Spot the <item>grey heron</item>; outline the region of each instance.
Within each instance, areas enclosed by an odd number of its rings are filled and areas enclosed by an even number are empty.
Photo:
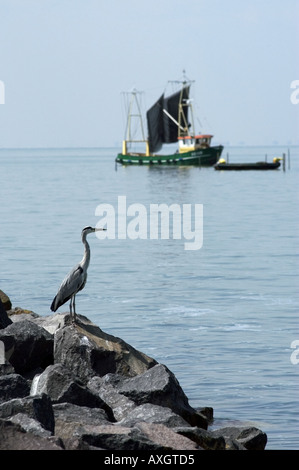
[[[84,255],[80,263],[75,266],[67,275],[62,282],[55,297],[52,302],[51,306],[51,310],[55,312],[58,308],[69,300],[70,300],[70,313],[71,319],[74,323],[76,320],[75,301],[75,297],[78,292],[83,289],[86,283],[87,279],[87,270],[89,265],[90,259],[90,248],[86,238],[88,234],[93,232],[103,230],[107,230],[102,228],[93,228],[89,226],[83,228],[81,235],[85,250]]]

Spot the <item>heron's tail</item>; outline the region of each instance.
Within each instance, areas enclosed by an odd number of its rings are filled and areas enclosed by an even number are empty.
[[[56,304],[56,300],[57,296],[56,295],[52,302],[50,309],[54,312],[58,309],[58,305],[54,305]]]

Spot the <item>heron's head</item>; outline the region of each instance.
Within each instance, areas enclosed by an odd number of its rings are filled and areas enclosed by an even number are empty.
[[[85,237],[90,233],[98,231],[102,231],[107,229],[103,228],[94,228],[90,226],[86,226],[88,227],[83,228],[82,233],[82,238],[83,236]]]

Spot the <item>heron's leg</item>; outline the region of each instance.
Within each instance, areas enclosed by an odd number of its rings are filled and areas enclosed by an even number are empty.
[[[73,315],[72,311],[73,301],[73,297],[71,297],[70,302],[70,316],[72,322]]]
[[[75,303],[75,294],[73,297],[73,321],[76,322],[76,318]]]

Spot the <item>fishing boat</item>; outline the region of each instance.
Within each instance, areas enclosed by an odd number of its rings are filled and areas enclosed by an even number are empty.
[[[122,145],[122,152],[117,155],[116,162],[125,165],[192,165],[213,166],[219,159],[223,149],[223,145],[211,146],[212,134],[196,134],[194,130],[194,124],[192,102],[190,98],[190,88],[192,82],[184,77],[179,83],[180,85],[178,90],[168,96],[162,94],[159,98],[146,113],[147,129],[148,133],[146,138],[145,134],[139,99],[140,92],[133,90],[130,95],[127,117],[126,135]],[[172,144],[177,143],[178,147],[174,153],[162,154],[158,153],[164,144]],[[139,123],[141,137],[137,139],[133,138],[132,127],[133,119],[136,126],[136,118]],[[130,150],[132,144],[142,144],[146,147],[144,152],[134,151]]]
[[[281,158],[275,157],[272,162],[263,161],[250,163],[227,163],[224,159],[220,159],[214,166],[215,170],[273,170],[279,168],[281,164],[280,162]]]

